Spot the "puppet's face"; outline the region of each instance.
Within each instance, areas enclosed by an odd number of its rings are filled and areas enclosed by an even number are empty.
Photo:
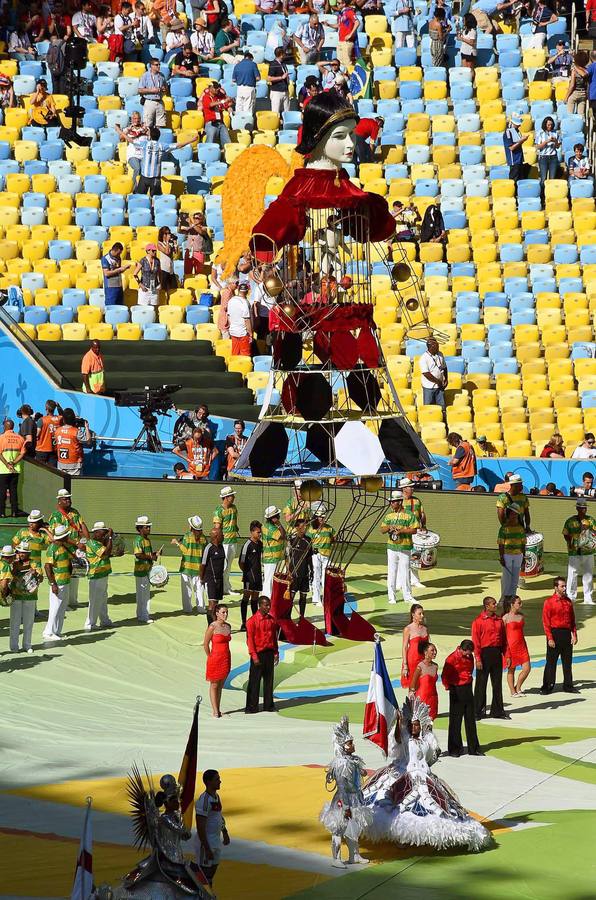
[[[339,167],[352,161],[354,146],[353,132],[356,125],[356,119],[348,119],[335,127],[323,138],[320,145],[317,149],[329,160],[335,165]]]

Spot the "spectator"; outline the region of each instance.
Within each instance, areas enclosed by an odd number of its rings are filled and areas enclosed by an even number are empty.
[[[497,450],[493,444],[487,440],[487,437],[483,435],[479,435],[473,443],[474,450],[477,458],[490,458],[498,456]]]
[[[526,177],[527,166],[524,161],[523,150],[523,144],[528,140],[529,135],[523,135],[519,130],[523,122],[523,116],[519,113],[512,113],[509,120],[509,124],[504,133],[503,138],[503,142],[505,151],[506,161],[509,166],[509,178],[516,183]]]
[[[130,263],[123,264],[121,259],[123,250],[123,245],[119,242],[115,242],[109,251],[101,259],[101,264],[103,276],[105,307],[124,303],[124,296],[122,275],[126,270],[130,268]]]
[[[167,92],[167,86],[165,78],[161,73],[159,60],[152,58],[148,70],[140,77],[138,90],[143,108],[143,121],[145,125],[150,126],[165,127],[167,122],[163,97]]]
[[[215,37],[214,47],[215,57],[214,62],[222,62],[232,64],[242,61],[242,55],[239,54],[238,49],[240,45],[240,40],[235,30],[233,25],[229,19],[223,19],[221,23],[220,29]]]
[[[177,278],[174,272],[174,258],[177,252],[178,247],[178,243],[176,238],[167,226],[163,226],[158,230],[157,256],[160,266],[160,273],[161,287],[167,296],[178,287],[178,283]]]
[[[231,338],[233,356],[250,356],[252,335],[250,307],[247,298],[250,288],[247,282],[239,285],[237,293],[231,297],[228,306],[229,331]]]
[[[189,472],[197,480],[209,480],[210,468],[219,451],[214,446],[209,431],[197,427],[192,433],[192,437],[185,441],[181,441],[173,449],[173,453],[186,460]]]
[[[425,243],[433,242],[445,244],[447,237],[443,218],[438,202],[430,204],[425,211],[420,230],[420,242]]]
[[[544,496],[553,496],[562,497],[564,496],[563,492],[558,489],[557,488],[554,482],[549,482],[539,491],[539,495]]]
[[[47,400],[45,406],[45,414],[37,422],[36,459],[40,462],[56,467],[57,462],[53,437],[55,431],[62,423],[61,409],[56,402],[52,400]]]
[[[393,29],[395,36],[395,47],[400,48],[404,47],[414,48],[416,44],[416,37],[414,21],[415,8],[413,0],[398,0],[393,14],[394,22]]]
[[[245,429],[245,424],[243,420],[236,420],[234,423],[234,433],[228,436],[225,443],[226,463],[226,474],[228,474],[233,468],[240,456],[242,451],[248,440],[244,433]]]
[[[235,107],[236,113],[245,113],[249,114],[254,118],[256,103],[256,86],[260,79],[260,73],[258,68],[250,51],[246,50],[244,53],[244,59],[235,65],[232,74],[232,80],[237,86],[236,103]]]
[[[138,141],[142,149],[142,155],[140,167],[140,177],[134,192],[138,194],[144,194],[149,193],[151,197],[162,195],[161,180],[161,170],[163,154],[169,151],[181,148],[198,140],[198,134],[183,141],[170,143],[165,145],[160,143],[160,128],[153,126],[149,126],[149,137],[141,137]],[[132,140],[122,132],[126,141]]]
[[[51,11],[46,18],[46,26],[47,32],[50,38],[55,35],[62,40],[68,40],[73,33],[71,16],[64,11],[64,5],[62,0],[56,0]]]
[[[355,46],[359,24],[359,20],[352,6],[352,0],[337,0],[337,23],[328,22],[328,27],[338,31],[338,36],[337,55],[341,64],[347,68],[352,66],[355,58]]]
[[[318,14],[312,13],[309,18],[308,22],[303,22],[298,28],[293,36],[294,42],[297,47],[300,63],[304,65],[317,63],[320,57],[320,53],[325,39],[323,26],[320,24]]]
[[[121,139],[127,142],[126,152],[128,165],[131,169],[133,181],[133,192],[134,194],[140,175],[141,163],[143,155],[143,147],[140,140],[148,137],[149,133],[149,127],[142,123],[141,116],[138,111],[133,111],[131,115],[130,125],[123,129],[116,123],[115,128]]]
[[[553,179],[557,177],[558,167],[558,148],[562,145],[558,136],[554,120],[550,115],[543,119],[541,130],[536,133],[535,140],[535,144],[538,151],[538,165],[541,183],[544,183],[547,179]]]
[[[459,490],[462,487],[471,485],[477,473],[476,458],[474,450],[472,446],[468,441],[464,440],[460,434],[454,432],[447,435],[447,442],[450,447],[454,448],[454,452],[448,464],[451,468],[451,474]]]
[[[159,27],[162,47],[165,47],[169,26],[176,17],[176,0],[153,0],[152,7],[152,19]]]
[[[569,84],[567,94],[565,100],[568,112],[572,113],[576,112],[583,117],[585,115],[587,94],[589,81],[589,76],[587,67],[588,63],[588,54],[583,50],[578,50],[574,55]]]
[[[88,43],[94,43],[96,36],[96,17],[94,13],[94,5],[92,0],[82,0],[80,12],[75,13],[72,19],[72,26],[75,36],[84,40]]]
[[[155,36],[153,24],[146,12],[146,8],[144,4],[141,0],[137,0],[135,4],[133,21],[134,29],[134,39],[138,45],[142,47],[155,43]]]
[[[199,15],[195,20],[194,25],[194,30],[191,36],[191,47],[198,57],[200,62],[206,62],[211,61],[214,57],[214,37],[207,29],[206,19]]]
[[[451,29],[453,24],[452,17],[452,4],[443,0],[434,0],[430,4],[428,14],[429,20],[433,19],[438,8],[444,10],[446,23]]]
[[[14,432],[14,421],[8,418],[3,423],[4,432],[0,437],[0,518],[5,518],[6,506],[6,496],[8,491],[10,499],[11,513],[14,518],[25,514],[19,509],[18,498],[18,479],[22,469],[22,460],[26,454],[27,448],[25,439],[21,435]]]
[[[476,64],[477,54],[477,25],[475,17],[470,13],[466,13],[463,18],[463,28],[456,34],[460,44],[461,65],[467,68],[474,69]]]
[[[219,0],[207,0],[203,8],[203,11],[206,16],[207,29],[211,35],[215,38],[221,28],[223,20],[221,6]]]
[[[300,89],[298,93],[298,100],[299,106],[302,112],[311,100],[321,92],[321,85],[318,78],[314,76],[307,76],[302,87]]]
[[[121,10],[114,18],[114,33],[108,42],[110,49],[110,59],[115,61],[123,59],[129,61],[138,61],[139,56],[136,43],[134,37],[134,25],[132,11],[132,5],[128,0],[124,0],[121,5]]]
[[[193,431],[197,429],[207,431],[212,438],[215,436],[216,428],[209,418],[209,412],[207,404],[201,404],[193,411],[186,411],[178,408],[176,412],[180,417],[175,424],[174,429],[174,443],[186,440],[192,436]]]
[[[164,63],[169,64],[171,60],[186,44],[190,42],[183,23],[179,18],[174,18],[170,24],[168,30],[166,37]]]
[[[497,14],[508,11],[514,6],[515,0],[509,0],[499,3],[498,0],[480,0],[469,10],[475,19],[479,29],[485,33],[490,34],[497,34],[501,33],[500,21],[496,17]]]
[[[138,283],[138,305],[143,306],[148,305],[154,307],[159,306],[159,292],[161,280],[161,269],[159,261],[157,258],[157,247],[155,243],[151,243],[146,245],[145,249],[146,253],[142,259],[137,261],[132,273]]]
[[[194,83],[200,72],[199,67],[199,58],[193,50],[190,43],[186,42],[181,50],[174,58],[172,65],[172,73],[174,76],[192,79]]]
[[[97,43],[107,43],[110,48],[114,33],[114,17],[109,6],[105,5],[100,7],[96,20]]]
[[[77,476],[82,474],[83,462],[83,443],[90,444],[91,436],[87,420],[77,420],[73,408],[65,408],[62,413],[63,424],[55,430],[54,435],[57,457],[57,469],[69,475]]]
[[[590,62],[586,70],[589,81],[588,86],[588,96],[589,106],[593,113],[596,114],[596,52],[591,50],[590,58]]]
[[[269,85],[269,95],[271,106],[271,110],[276,113],[281,117],[289,108],[290,103],[289,98],[289,72],[288,67],[284,61],[285,52],[283,47],[277,47],[274,52],[274,60],[270,63],[267,77],[267,81]]]
[[[205,137],[207,142],[217,143],[222,147],[229,143],[231,139],[227,128],[223,121],[223,111],[229,109],[232,102],[218,82],[214,81],[210,84],[202,95],[201,102],[205,124]]]
[[[558,39],[554,53],[549,56],[547,62],[547,68],[554,82],[557,79],[566,79],[570,76],[573,63],[573,57],[568,46],[563,39]]]
[[[30,106],[28,116],[28,124],[37,125],[46,129],[49,127],[61,127],[61,123],[53,96],[47,91],[47,81],[44,79],[39,79],[36,83],[36,90],[30,97]]]
[[[582,485],[573,488],[571,493],[575,496],[585,497],[586,496],[595,496],[594,483],[594,477],[592,473],[587,471],[582,474]]]
[[[19,429],[19,434],[25,440],[26,450],[25,456],[31,458],[35,457],[37,433],[37,429],[35,421],[33,417],[33,410],[29,404],[23,404],[17,411],[17,416],[22,419]]]
[[[590,164],[585,152],[584,144],[579,143],[574,145],[574,155],[569,158],[567,164],[567,169],[569,180],[583,180],[588,179],[591,175]]]
[[[585,4],[586,22],[586,28],[587,36],[592,39],[596,39],[596,0],[586,0]]]
[[[9,108],[13,108],[16,106],[16,102],[13,84],[11,78],[0,73],[0,111]]]
[[[572,459],[592,459],[596,458],[596,439],[593,433],[586,433],[583,441],[573,452]]]
[[[256,5],[256,12],[265,15],[269,15],[281,10],[282,4],[277,0],[257,0]]]
[[[435,338],[428,338],[426,345],[428,350],[421,356],[419,365],[421,374],[421,382],[423,390],[423,405],[438,405],[445,411],[445,391],[448,381],[448,374],[444,355],[440,352],[438,343]]]
[[[354,160],[358,168],[363,163],[368,163],[374,161],[374,152],[376,147],[380,140],[382,129],[384,125],[384,119],[379,116],[374,119],[361,117],[353,132],[355,143],[354,156]]]
[[[81,367],[81,371],[83,378],[83,384],[82,389],[84,393],[101,394],[105,394],[105,374],[103,357],[101,351],[101,346],[99,340],[92,340],[89,349],[82,358]]]
[[[434,16],[430,21],[428,27],[428,31],[430,39],[430,48],[432,65],[436,67],[441,67],[445,66],[445,55],[447,36],[449,32],[444,9],[436,7]]]
[[[549,4],[543,0],[536,0],[532,16],[532,35],[527,47],[536,48],[542,48],[546,42],[547,32],[547,26],[558,22],[558,17]],[[555,0],[550,0],[550,2],[555,2]]]
[[[563,437],[559,434],[555,433],[551,437],[540,454],[540,458],[544,458],[565,459],[565,451],[563,441]]]
[[[192,275],[202,273],[206,257],[213,251],[213,244],[209,230],[205,222],[205,217],[202,212],[193,213],[191,222],[187,224],[180,224],[178,231],[186,237],[184,263],[184,275]]]
[[[406,206],[401,200],[396,200],[393,204],[391,213],[396,223],[396,230],[395,235],[391,238],[390,251],[391,258],[393,254],[393,247],[396,243],[417,241],[416,228],[420,224],[421,218],[419,211],[411,202]]]

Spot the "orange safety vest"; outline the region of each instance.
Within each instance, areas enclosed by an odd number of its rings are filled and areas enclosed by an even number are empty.
[[[54,445],[53,436],[56,429],[62,425],[62,417],[58,415],[45,415],[41,420],[41,427],[36,447],[37,452],[52,453],[54,449]]]
[[[69,464],[76,464],[83,461],[83,453],[80,441],[78,437],[78,430],[75,426],[62,425],[55,430],[54,437],[58,462]]]
[[[452,468],[452,475],[454,479],[475,477],[476,473],[476,458],[474,450],[470,443],[466,441],[462,441],[458,448],[464,450],[464,455],[461,459],[456,460]]]
[[[212,448],[201,443],[197,445],[191,438],[185,442],[187,453],[189,472],[197,478],[204,478],[208,476],[210,469]]]

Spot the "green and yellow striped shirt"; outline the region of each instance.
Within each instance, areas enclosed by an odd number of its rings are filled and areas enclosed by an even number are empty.
[[[16,600],[27,601],[31,601],[35,602],[37,599],[38,592],[37,588],[34,592],[29,592],[25,587],[22,577],[17,576],[12,583],[11,591],[12,597]],[[29,568],[37,570],[37,566],[32,566]]]
[[[496,504],[497,508],[506,509],[513,503],[520,509],[519,516],[520,521],[524,521],[526,511],[529,509],[529,501],[527,496],[521,493],[512,495],[506,491],[498,496]]]
[[[134,575],[138,577],[143,577],[148,575],[153,565],[153,560],[139,559],[137,554],[150,555],[152,552],[152,546],[149,538],[144,537],[139,534],[136,538],[134,544],[135,563],[134,568]]]
[[[285,555],[285,540],[280,526],[267,520],[262,527],[262,532],[263,552],[262,559],[264,564],[269,564],[276,563],[283,559]]]
[[[498,542],[499,548],[503,550],[503,553],[511,555],[521,555],[525,552],[526,536],[524,526],[520,524],[504,524],[499,528],[498,537]]]
[[[582,528],[596,532],[596,522],[593,517],[586,515],[581,518],[576,515],[567,519],[564,524],[563,534],[571,538],[568,547],[568,554],[571,556],[580,555],[590,555],[594,553],[593,546],[580,540],[580,536],[582,532]]]
[[[326,557],[330,557],[332,543],[334,535],[334,530],[329,524],[323,524],[316,530],[312,525],[308,527],[306,534],[311,540],[313,550],[317,551],[322,555]]]
[[[68,585],[71,580],[73,550],[62,541],[58,542],[54,541],[49,544],[47,551],[47,562],[52,565],[55,580],[58,586]]]
[[[65,525],[79,533],[81,533],[83,520],[79,511],[72,506],[68,513],[68,514],[59,509],[55,510],[50,517],[49,522],[49,526],[53,531],[58,524]]]
[[[94,539],[88,539],[85,547],[86,557],[89,564],[89,571],[88,576],[90,580],[99,579],[110,575],[112,571],[110,558],[105,556],[106,548],[104,544]]]
[[[42,554],[49,544],[49,536],[44,532],[31,532],[28,526],[18,530],[13,537],[12,544],[15,548],[20,542],[27,542],[31,551],[30,558],[32,566],[40,570],[42,566]]]
[[[232,544],[236,543],[239,537],[239,531],[237,519],[238,513],[237,508],[233,503],[229,508],[225,508],[220,504],[215,510],[213,516],[213,525],[221,525],[223,534],[223,544]]]
[[[406,510],[394,511],[390,509],[385,515],[382,521],[382,525],[388,526],[392,529],[401,528],[413,528],[417,526],[418,522],[415,516],[410,512]],[[403,551],[410,551],[413,545],[412,540],[412,534],[398,534],[394,539],[390,530],[388,533],[388,547],[394,550]]]
[[[202,532],[197,539],[192,530],[188,530],[183,536],[180,541],[180,548],[182,555],[179,572],[193,576],[199,575],[203,552],[207,542]]]
[[[12,577],[12,560],[8,561],[4,559],[0,559],[0,581],[2,581]]]
[[[413,496],[412,498],[403,500],[403,508],[407,511],[412,513],[416,517],[418,524],[420,524],[423,510],[422,504],[419,498]]]

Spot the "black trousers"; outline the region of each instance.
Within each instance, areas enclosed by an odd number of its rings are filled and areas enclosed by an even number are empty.
[[[477,734],[474,698],[471,681],[468,685],[456,686],[451,686],[449,690],[449,717],[448,740],[448,753],[461,752],[463,748],[461,729],[463,719],[465,726],[467,746],[470,753],[477,752],[480,748]]]
[[[6,507],[6,494],[8,489],[10,497],[10,503],[13,516],[17,513],[19,509],[17,492],[18,482],[18,473],[5,473],[0,475],[0,515],[4,515]]]
[[[273,698],[274,664],[275,655],[273,649],[267,649],[258,653],[259,665],[255,664],[251,657],[245,712],[258,712],[261,679],[263,682],[263,711],[270,711],[274,710]]]
[[[564,628],[553,628],[552,633],[555,646],[552,649],[547,642],[546,653],[546,661],[543,678],[543,689],[548,690],[552,690],[555,684],[557,663],[560,656],[563,672],[563,688],[568,689],[573,688],[572,662],[573,646],[571,642],[571,633],[570,629]]]
[[[476,715],[480,716],[484,713],[487,701],[487,684],[490,676],[492,691],[491,716],[502,716],[504,712],[502,689],[503,664],[501,647],[489,647],[481,650],[482,669],[477,669],[474,695],[475,699]]]
[[[528,168],[527,163],[523,162],[510,165],[509,170],[509,178],[515,182],[525,179],[527,175]]]
[[[152,178],[148,178],[141,175],[134,191],[135,194],[147,194],[148,191],[151,197],[162,195],[161,182],[161,176]]]
[[[355,135],[355,139],[354,160],[357,165],[364,163],[368,163],[373,161],[373,153],[371,148],[365,138],[359,135]]]

